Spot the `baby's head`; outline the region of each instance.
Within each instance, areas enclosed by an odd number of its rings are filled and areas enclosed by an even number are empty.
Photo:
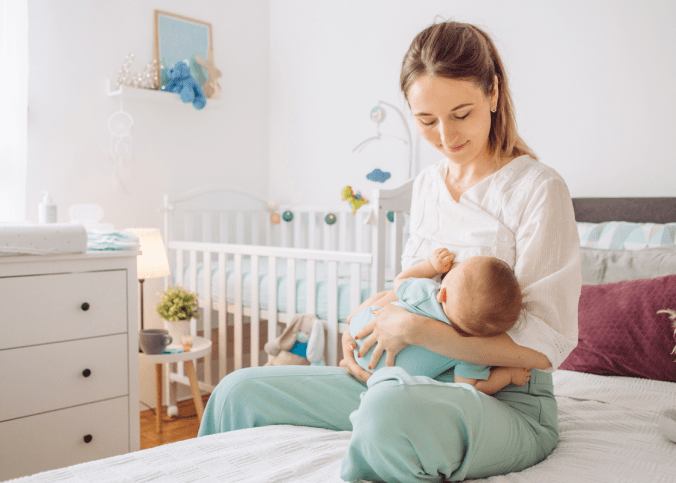
[[[455,329],[463,336],[479,336],[486,337],[500,334],[511,328],[517,321],[521,307],[521,293],[519,284],[513,271],[506,263],[494,257],[476,256],[465,260],[450,270],[443,279],[437,299],[442,305],[444,312]]]

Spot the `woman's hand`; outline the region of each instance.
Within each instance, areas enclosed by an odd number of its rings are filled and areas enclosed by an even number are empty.
[[[338,365],[341,367],[345,367],[348,373],[365,384],[372,374],[365,370],[357,364],[354,355],[354,351],[356,348],[356,344],[354,340],[351,336],[349,330],[348,330],[343,333],[342,342],[343,358]]]
[[[355,338],[365,338],[357,356],[362,357],[375,345],[370,362],[369,368],[375,368],[384,352],[386,352],[386,366],[394,366],[396,356],[401,350],[409,345],[409,331],[411,327],[409,320],[410,313],[405,309],[395,305],[389,304],[380,309],[373,311],[375,318],[364,326],[357,334]]]

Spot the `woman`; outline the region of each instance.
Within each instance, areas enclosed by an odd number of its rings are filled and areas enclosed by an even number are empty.
[[[240,370],[223,379],[208,403],[199,435],[270,424],[291,424],[352,431],[352,439],[342,465],[341,476],[346,482],[359,478],[392,482],[459,480],[519,471],[540,461],[550,453],[558,439],[557,409],[550,375],[577,344],[577,307],[581,285],[578,239],[570,196],[564,181],[555,171],[538,162],[517,133],[506,76],[499,56],[489,36],[474,26],[447,21],[427,28],[414,39],[404,59],[400,83],[422,137],[443,153],[444,160],[424,170],[415,180],[411,213],[411,233],[403,258],[403,268],[429,256],[435,248],[446,247],[460,260],[475,255],[494,255],[513,267],[522,289],[523,306],[517,326],[505,334],[489,338],[463,337],[447,324],[413,314],[395,305],[387,305],[355,336],[364,339],[360,356],[374,346],[372,368],[384,354],[388,366],[393,365],[398,352],[409,344],[418,345],[445,356],[477,364],[533,368],[530,382],[523,386],[510,385],[489,397],[466,385],[453,383],[452,372],[436,378],[412,377],[397,367],[386,367],[372,375],[358,366],[352,353],[356,344],[348,332],[343,333],[343,367],[269,367]]]

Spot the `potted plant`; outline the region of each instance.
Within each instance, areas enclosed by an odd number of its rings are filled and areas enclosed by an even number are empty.
[[[178,286],[168,288],[162,295],[161,300],[157,308],[157,312],[164,321],[164,326],[175,343],[180,343],[183,336],[190,335],[190,323],[192,318],[198,319],[198,298],[197,294],[187,291],[182,287]]]

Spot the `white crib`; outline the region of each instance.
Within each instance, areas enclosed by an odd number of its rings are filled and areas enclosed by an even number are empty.
[[[198,364],[199,388],[208,392],[228,373],[242,368],[263,365],[268,359],[263,347],[267,341],[275,338],[296,313],[313,313],[322,321],[326,332],[325,362],[329,365],[338,365],[340,334],[346,330],[345,318],[370,294],[382,290],[401,268],[401,253],[407,237],[407,224],[411,198],[412,179],[397,189],[374,189],[368,203],[354,214],[347,201],[328,207],[305,205],[281,206],[273,211],[278,214],[293,213],[292,219],[273,224],[267,200],[233,187],[220,185],[205,186],[174,196],[164,197],[164,232],[172,275],[165,280],[165,286],[180,285],[199,294],[200,318],[191,324],[191,332],[213,341],[212,363]],[[169,405],[176,405],[176,383],[190,385],[180,362],[171,370],[167,379]],[[325,221],[328,214],[336,216],[333,225]]]

